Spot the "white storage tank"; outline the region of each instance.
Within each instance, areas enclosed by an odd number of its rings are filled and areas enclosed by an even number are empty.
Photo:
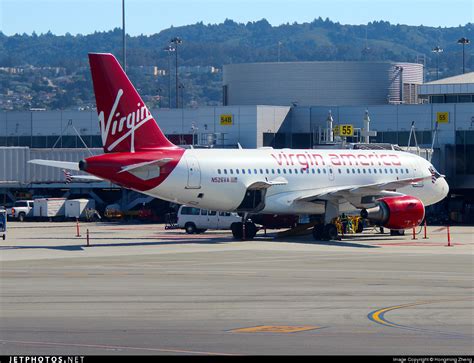
[[[64,217],[65,213],[65,206],[66,198],[41,198],[39,199],[35,199],[34,205],[33,212],[34,217],[47,217],[51,218],[56,217]]]
[[[65,201],[65,218],[86,218],[86,209],[95,209],[95,202],[92,198],[91,200],[87,199],[74,199]]]

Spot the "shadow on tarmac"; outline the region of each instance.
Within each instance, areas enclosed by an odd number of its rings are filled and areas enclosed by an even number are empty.
[[[17,250],[26,249],[47,249],[65,251],[79,251],[85,248],[110,247],[127,247],[150,246],[197,244],[204,244],[215,245],[225,243],[239,243],[231,237],[215,237],[210,234],[208,238],[201,234],[199,238],[191,239],[189,235],[183,234],[181,239],[179,234],[173,234],[171,239],[165,234],[155,237],[140,237],[138,242],[135,237],[113,237],[112,239],[118,242],[108,243],[99,243],[104,240],[110,240],[112,237],[97,237],[97,234],[105,234],[108,232],[100,231],[94,231],[91,237],[89,246],[86,245],[85,238],[85,234],[80,237],[32,237],[27,239],[34,240],[58,240],[63,241],[67,240],[76,241],[77,244],[53,246],[49,245],[7,246],[0,246],[0,250],[4,250],[13,249]],[[365,235],[361,234],[353,235],[346,235],[342,240],[320,241],[313,240],[312,236],[308,235],[289,237],[278,237],[272,233],[265,235],[259,235],[251,242],[258,243],[266,242],[279,243],[288,243],[314,245],[337,247],[344,247],[368,249],[381,248],[381,247],[368,244],[364,244],[364,242],[380,241],[381,238],[385,241],[400,241],[400,238],[377,234],[378,235]],[[355,239],[358,241],[350,241]]]

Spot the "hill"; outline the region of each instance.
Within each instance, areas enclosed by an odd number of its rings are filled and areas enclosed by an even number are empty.
[[[168,101],[168,78],[161,76],[156,77],[146,66],[156,66],[160,69],[168,71],[168,56],[162,49],[168,45],[171,38],[178,36],[183,40],[178,52],[181,78],[184,89],[183,102],[188,105],[220,104],[221,73],[195,72],[196,66],[213,66],[221,70],[224,64],[245,62],[280,61],[358,60],[383,61],[424,61],[427,68],[427,80],[433,79],[436,73],[436,55],[430,50],[439,44],[444,50],[439,59],[440,75],[447,76],[460,73],[462,66],[461,47],[456,41],[462,37],[473,38],[473,24],[449,28],[401,25],[382,21],[371,22],[366,25],[345,25],[325,19],[318,18],[309,23],[297,23],[272,26],[265,19],[245,24],[227,20],[220,24],[196,24],[166,29],[152,35],[127,36],[127,61],[129,75],[154,106],[159,106],[158,98],[152,96],[161,95],[162,106],[166,106]],[[55,68],[58,76],[44,75],[42,71],[4,76],[0,77],[2,88],[9,91],[10,95],[19,89],[31,91],[29,103],[19,107],[65,108],[84,105],[88,107],[93,103],[87,61],[87,52],[111,52],[121,59],[122,47],[121,30],[117,28],[107,32],[97,32],[86,35],[70,35],[58,36],[51,33],[7,36],[0,32],[0,67],[19,67],[40,70]],[[466,69],[474,69],[474,63],[467,46]],[[39,96],[40,92],[49,94],[49,101]],[[174,58],[172,58],[170,71],[174,75]]]

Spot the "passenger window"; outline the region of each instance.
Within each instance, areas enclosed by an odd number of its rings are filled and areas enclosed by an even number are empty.
[[[280,174],[280,169],[277,169],[277,173]]]
[[[289,174],[292,174],[292,169],[288,169]]]
[[[230,169],[230,174],[233,174],[233,169]]]
[[[266,174],[269,174],[269,169],[266,169]]]
[[[245,174],[245,169],[242,169],[242,174]]]
[[[326,169],[323,169],[323,173],[326,174]]]
[[[286,169],[283,169],[283,174],[286,174]]]
[[[217,170],[218,174],[221,174],[221,169],[219,169]]]
[[[298,169],[296,169],[294,170],[295,174],[298,174]]]
[[[275,174],[275,169],[271,169],[272,174]]]
[[[227,174],[227,169],[224,169],[224,174]]]
[[[209,216],[215,216],[217,212],[215,211],[209,211],[208,215],[209,213]]]
[[[206,210],[201,210],[201,215],[206,216],[208,215],[208,211]]]
[[[236,174],[239,174],[239,169],[236,169]]]
[[[248,169],[248,174],[251,174],[251,169]]]
[[[219,212],[219,216],[225,216],[225,212]]]
[[[260,174],[263,174],[263,169],[260,169]]]

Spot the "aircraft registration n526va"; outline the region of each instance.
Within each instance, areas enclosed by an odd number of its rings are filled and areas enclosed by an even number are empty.
[[[444,177],[438,173],[431,163],[417,155],[395,150],[305,150],[261,148],[257,149],[184,149],[173,144],[167,139],[114,56],[110,54],[90,53],[89,58],[104,150],[104,154],[90,157],[77,163],[41,160],[30,161],[39,164],[84,171],[96,178],[102,178],[122,186],[165,200],[211,210],[243,212],[243,223],[237,223],[232,229],[235,238],[253,238],[256,232],[255,225],[246,219],[248,215],[263,214],[324,215],[324,223],[314,226],[313,235],[317,240],[337,238],[337,227],[330,221],[342,212],[361,208],[362,216],[390,229],[408,229],[420,224],[424,218],[425,207],[441,200],[448,194],[449,188]]]

